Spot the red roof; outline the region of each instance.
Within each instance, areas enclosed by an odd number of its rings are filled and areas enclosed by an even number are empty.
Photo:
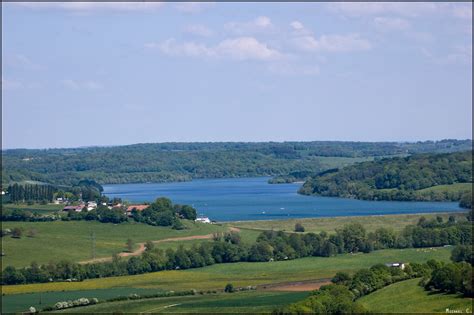
[[[150,206],[148,205],[131,205],[127,207],[127,212],[131,212],[134,208],[135,209],[139,211],[142,211],[148,208]]]

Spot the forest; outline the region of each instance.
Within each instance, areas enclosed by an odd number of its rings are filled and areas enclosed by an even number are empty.
[[[426,201],[430,200],[439,201],[459,201],[463,198],[465,203],[469,203],[468,196],[472,190],[472,150],[463,152],[432,154],[419,154],[406,157],[399,157],[383,159],[355,164],[341,169],[336,169],[322,172],[306,181],[299,192],[308,195],[332,196],[370,200],[413,200]],[[454,186],[445,186],[443,190],[429,189],[433,187],[443,187],[440,185],[452,185]],[[462,184],[457,186],[452,184]]]
[[[469,150],[472,146],[472,140],[443,140],[411,143],[383,142],[338,142],[326,141],[304,142],[267,142],[175,143],[141,144],[111,147],[92,147],[68,149],[20,149],[2,150],[2,188],[16,182],[33,181],[58,185],[74,185],[83,179],[92,180],[100,184],[186,181],[196,178],[221,178],[286,175],[292,172],[307,172],[314,174],[325,170],[320,161],[320,157],[343,157],[347,158],[401,156],[426,152],[451,152]]]

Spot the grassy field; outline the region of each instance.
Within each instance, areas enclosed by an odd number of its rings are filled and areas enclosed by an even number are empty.
[[[339,271],[345,271],[350,273],[362,268],[369,267],[375,264],[394,261],[415,262],[421,262],[431,259],[448,261],[450,256],[450,248],[434,248],[430,249],[381,250],[366,254],[346,254],[328,258],[320,257],[311,257],[287,261],[282,261],[255,263],[241,262],[243,263],[218,264],[196,269],[165,271],[132,276],[113,277],[109,278],[86,280],[82,282],[58,282],[52,283],[3,286],[2,294],[13,294],[54,291],[70,291],[127,287],[168,290],[186,290],[190,289],[203,290],[217,289],[221,291],[228,282],[232,283],[236,286],[242,287],[250,285],[262,285],[272,283],[329,278]]]
[[[335,228],[340,228],[347,224],[356,222],[362,224],[368,232],[373,231],[380,227],[391,228],[396,231],[400,231],[407,225],[416,224],[420,217],[424,216],[428,219],[434,218],[439,215],[446,221],[451,214],[459,220],[466,220],[466,213],[440,213],[438,214],[419,214],[397,215],[386,215],[351,217],[339,217],[317,218],[278,220],[242,221],[226,223],[225,225],[233,226],[245,229],[264,230],[280,230],[292,232],[296,223],[299,222],[303,224],[306,232],[317,232],[325,231],[329,233],[335,232]]]
[[[456,184],[446,185],[439,185],[419,190],[417,191],[420,192],[424,193],[435,192],[452,192],[467,191],[471,191],[472,189],[472,183],[454,183]]]
[[[48,204],[44,205],[38,204],[29,205],[25,204],[17,204],[5,203],[3,204],[2,205],[2,209],[9,210],[13,210],[17,209],[21,210],[25,210],[33,212],[45,214],[46,213],[55,212],[63,209],[65,205],[57,204]]]
[[[358,300],[364,306],[371,311],[378,313],[447,313],[446,309],[453,310],[457,310],[469,314],[472,310],[472,299],[453,294],[431,293],[425,290],[417,284],[421,279],[413,279],[396,283],[370,294]]]
[[[63,259],[78,261],[90,259],[92,254],[91,233],[95,233],[96,257],[108,257],[115,253],[125,251],[125,244],[128,238],[137,243],[149,240],[158,240],[167,238],[209,234],[218,231],[225,231],[224,227],[214,225],[190,222],[184,222],[189,229],[181,230],[174,230],[168,227],[158,227],[137,223],[112,224],[87,221],[57,221],[53,222],[2,222],[2,229],[20,227],[27,231],[32,228],[37,229],[36,237],[29,237],[23,236],[20,240],[8,236],[2,238],[2,251],[6,254],[2,258],[2,266],[12,265],[17,267],[29,265],[34,260],[39,263],[46,263]]]
[[[127,301],[99,304],[92,306],[72,309],[63,312],[93,313],[110,312],[139,313],[141,312],[146,313],[269,313],[277,307],[290,304],[303,299],[309,295],[305,292],[279,292],[257,291],[246,292],[219,294],[161,298],[133,301]]]

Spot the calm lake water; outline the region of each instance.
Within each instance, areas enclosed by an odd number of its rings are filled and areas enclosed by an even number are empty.
[[[191,182],[168,183],[130,184],[104,185],[104,193],[109,197],[119,197],[134,203],[145,202],[150,202],[161,196],[169,197],[174,203],[187,204],[194,206],[198,211],[199,215],[207,216],[213,220],[220,221],[255,220],[261,220],[295,218],[374,215],[391,214],[400,214],[455,211],[462,211],[457,202],[407,202],[385,201],[365,201],[340,198],[305,196],[296,193],[301,184],[267,184],[268,178],[217,179],[195,180]]]

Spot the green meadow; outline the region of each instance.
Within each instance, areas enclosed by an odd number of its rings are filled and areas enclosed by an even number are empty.
[[[204,235],[225,230],[226,228],[216,225],[197,223],[188,221],[184,223],[188,229],[180,230],[175,230],[168,227],[159,227],[138,223],[124,223],[120,224],[104,223],[93,221],[56,221],[52,222],[2,222],[2,229],[19,227],[24,229],[23,236],[19,239],[6,236],[2,238],[2,251],[6,254],[2,258],[2,266],[11,265],[17,267],[28,266],[33,260],[41,264],[64,259],[76,262],[92,258],[92,234],[95,234],[95,247],[96,257],[109,257],[126,249],[126,241],[130,238],[136,243],[152,240],[199,235]],[[35,229],[37,234],[33,237],[26,236],[28,230]]]
[[[420,279],[412,279],[393,284],[381,289],[361,298],[358,301],[369,310],[376,313],[447,313],[447,310],[456,311],[462,313],[472,314],[472,306],[473,300],[470,298],[465,298],[459,295],[455,294],[435,293],[423,290],[425,289],[418,285]]]
[[[57,204],[51,204],[53,203],[43,205],[41,204],[32,204],[34,205],[22,204],[2,203],[2,209],[9,210],[13,210],[17,209],[22,210],[34,212],[43,214],[48,213],[59,211],[63,209],[65,205]]]
[[[455,216],[457,220],[466,220],[466,213],[451,212],[453,213],[445,213],[433,214],[435,213],[421,214],[391,215],[357,216],[351,217],[338,217],[316,218],[299,219],[277,220],[245,221],[240,221],[228,223],[229,225],[245,229],[262,230],[279,230],[293,232],[296,223],[301,223],[304,227],[306,232],[313,232],[318,233],[322,231],[333,233],[338,228],[342,228],[345,224],[354,223],[359,223],[363,225],[368,232],[374,231],[379,227],[390,228],[396,231],[400,231],[407,225],[416,224],[421,216],[430,219],[440,216],[446,221],[450,215]]]

